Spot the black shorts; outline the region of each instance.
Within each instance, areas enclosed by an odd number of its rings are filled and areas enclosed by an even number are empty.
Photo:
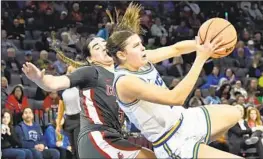
[[[79,134],[78,143],[78,151],[80,159],[91,158],[113,158],[122,159],[126,158],[131,159],[135,158],[138,154],[140,152],[141,146],[136,145],[131,143],[123,138],[121,134],[116,131],[102,130],[98,131],[89,131],[83,132]]]

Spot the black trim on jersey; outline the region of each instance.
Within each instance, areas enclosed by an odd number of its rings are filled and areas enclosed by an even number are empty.
[[[87,88],[93,88],[97,86],[98,78],[99,74],[97,70],[94,66],[84,66],[72,72],[71,74],[67,75],[65,75],[69,78],[70,82],[70,88],[78,86],[80,89]]]

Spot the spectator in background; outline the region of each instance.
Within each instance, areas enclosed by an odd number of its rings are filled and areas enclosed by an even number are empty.
[[[6,100],[7,102],[8,94],[7,88],[8,86],[8,82],[6,77],[2,76],[1,79],[1,108],[3,109],[5,106]]]
[[[7,34],[6,30],[3,30],[2,28],[1,33],[1,50],[7,50],[9,48],[13,48],[17,51],[19,50],[17,48],[11,40],[7,39]]]
[[[246,121],[248,122],[248,126],[251,128],[257,127],[261,126],[262,128],[262,133],[263,131],[262,122],[260,114],[258,110],[259,109],[253,108],[249,109],[247,112]]]
[[[178,39],[178,41],[180,41],[184,39],[188,39],[188,38],[190,34],[190,29],[187,25],[186,27],[186,21],[181,21],[179,26],[177,27],[175,33],[176,31],[176,35]]]
[[[72,5],[72,9],[74,10],[72,10],[70,19],[75,22],[81,22],[83,19],[82,13],[80,12],[79,7],[79,3],[75,3]]]
[[[244,42],[240,40],[240,41],[237,42],[236,47],[232,54],[234,58],[236,58],[241,57],[241,55],[239,55],[241,50],[242,50],[242,54],[243,52],[242,57],[242,58],[245,57],[243,58],[248,58],[252,55],[247,47],[246,48]]]
[[[201,90],[200,89],[196,89],[194,93],[194,96],[190,99],[189,104],[190,107],[195,107],[203,105],[205,105],[204,100],[206,100],[202,97]]]
[[[38,59],[36,63],[38,67],[42,70],[43,69],[47,69],[48,67],[51,63],[52,62],[48,60],[48,52],[46,50],[42,50],[40,53],[40,56],[39,61]]]
[[[216,88],[214,87],[210,87],[209,90],[209,96],[206,97],[204,101],[206,105],[216,104],[220,104],[221,102],[219,97],[217,96],[216,95]]]
[[[23,117],[23,121],[19,123],[20,124],[16,126],[16,131],[19,137],[20,142],[22,143],[22,147],[30,149],[33,154],[33,158],[36,159],[58,159],[60,158],[60,154],[58,150],[54,149],[48,149],[46,146],[46,145],[42,131],[40,125],[37,124],[33,122],[34,117],[33,112],[31,108],[28,108],[24,109],[22,117]]]
[[[250,56],[245,56],[244,48],[238,48],[237,51],[237,57],[235,57],[235,61],[236,67],[241,68],[247,68],[249,67],[251,63]]]
[[[256,49],[257,47],[257,49],[262,51],[263,49],[263,44],[262,33],[260,32],[256,32],[254,35],[254,41],[255,45],[254,43],[255,47]]]
[[[28,149],[21,149],[22,145],[18,138],[18,137],[13,127],[13,124],[12,115],[9,111],[4,109],[3,111],[2,109],[1,117],[2,121],[1,122],[1,145],[2,157],[5,158],[25,159],[33,159],[32,152]]]
[[[199,19],[198,19],[196,14],[194,12],[193,14],[189,19],[189,23],[191,27],[192,28],[193,28],[196,33],[201,25],[201,23]]]
[[[227,83],[228,84],[223,84],[216,93],[216,94],[219,98],[223,98],[229,100],[231,96],[230,91],[231,93],[231,85]]]
[[[45,13],[48,8],[52,10],[53,12],[53,7],[52,3],[51,3],[47,1],[40,1],[38,4],[39,11],[42,13]]]
[[[246,29],[244,29],[241,35],[240,40],[241,38],[240,43],[241,41],[247,44],[250,39],[251,39],[249,31]],[[239,44],[238,45],[240,48]],[[242,47],[244,47],[243,45]]]
[[[44,99],[43,106],[44,109],[46,113],[47,112],[51,110],[53,112],[51,113],[56,113],[58,110],[59,101],[60,99],[57,92],[50,92],[49,95]]]
[[[72,47],[75,47],[75,43],[74,42],[71,38],[68,32],[63,32],[61,35],[62,40],[61,45],[62,51],[66,52],[70,52],[71,53],[75,51],[76,50]]]
[[[56,56],[57,60],[53,63],[53,66],[58,74],[61,75],[66,73],[67,69],[67,65],[63,62],[62,62],[60,57],[57,53]]]
[[[23,63],[29,62],[35,64],[34,60],[33,62],[32,51],[28,50],[30,51],[25,51],[25,62]]]
[[[255,94],[249,94],[247,99],[246,100],[247,106],[251,105],[252,106],[258,108],[262,105],[261,104],[257,97],[256,98]]]
[[[60,154],[60,159],[71,159],[72,157],[72,152],[71,154],[72,149],[70,145],[69,139],[65,132],[64,133],[63,129],[60,129],[60,134],[57,134],[55,130],[57,122],[54,119],[51,126],[50,124],[45,131],[44,136],[45,137],[48,148],[55,148],[59,150]],[[62,128],[64,124],[64,118],[62,118],[60,125]]]
[[[69,22],[67,18],[68,14],[66,11],[62,11],[57,19],[55,24],[57,29],[65,28],[66,26]],[[56,1],[59,2],[61,1]]]
[[[263,151],[262,142],[260,142],[259,138],[252,135],[254,132],[262,130],[262,128],[251,128],[248,126],[248,122],[245,120],[245,113],[244,116],[236,125],[229,129],[228,134],[230,152],[234,154],[239,155],[241,151],[242,147],[243,148],[251,147],[251,145],[255,145],[260,156],[260,158],[263,158]]]
[[[59,75],[56,71],[55,67],[53,65],[49,65],[46,71],[46,74],[55,75]]]
[[[7,30],[8,34],[10,31],[11,26],[12,28],[12,20],[13,22],[11,15],[6,11],[5,10],[2,18],[3,22],[2,27],[3,29]]]
[[[242,95],[242,97],[243,95],[246,99],[248,95],[246,90],[242,87],[242,83],[241,80],[237,80],[235,83],[235,84],[232,89],[231,92],[231,93],[233,97],[236,92],[240,92]]]
[[[222,79],[223,78],[227,79],[227,83],[232,84],[234,84],[236,80],[235,74],[234,73],[232,69],[231,68],[227,68],[225,71],[225,73],[223,77],[220,78]]]
[[[14,112],[14,120],[15,124],[16,124],[22,120],[21,118],[21,114],[23,110],[29,106],[28,102],[28,98],[24,95],[24,93],[22,85],[17,85],[17,87],[16,85],[9,96],[8,96],[5,107],[6,108],[12,112]]]
[[[75,44],[79,41],[80,35],[77,31],[77,25],[76,24],[72,24],[69,26],[69,30],[68,33],[70,38],[73,42]]]
[[[48,7],[47,9],[46,7],[45,14],[43,16],[43,26],[42,26],[44,30],[49,31],[55,29],[55,23],[54,25],[55,21],[55,14],[53,12],[52,8]]]
[[[65,5],[65,2],[63,1],[55,1],[54,3],[53,1],[53,6],[55,11],[59,13],[62,13],[63,11],[67,13],[68,10],[67,9]]]
[[[86,43],[86,37],[84,36],[80,36],[80,38],[78,42],[76,44],[76,48],[79,53],[83,53],[84,48]]]
[[[106,22],[106,24],[103,28],[98,31],[97,36],[102,38],[106,40],[108,39],[110,34],[112,30],[112,24],[108,22],[107,24]]]
[[[260,10],[259,11],[258,5],[259,4],[256,3],[252,4],[251,8],[249,8],[249,12],[250,16],[254,19],[252,20],[263,20],[263,15]]]
[[[167,37],[168,35],[167,31],[162,25],[161,20],[158,16],[156,19],[155,17],[155,25],[154,23],[151,27],[151,32],[152,36],[159,37],[163,37],[163,36]]]
[[[11,75],[10,71],[6,69],[6,62],[3,60],[1,60],[1,77],[4,77],[2,76],[6,77],[6,78],[8,82],[9,85],[11,81]]]
[[[244,108],[246,106],[245,99],[246,98],[242,95],[237,95],[236,100],[236,104],[242,105]]]
[[[248,44],[248,48],[249,52],[253,55],[255,54],[257,50],[254,46],[254,41],[253,40],[249,40],[247,44]]]
[[[255,77],[257,78],[261,76],[261,72],[263,71],[263,62],[261,58],[262,56],[260,52],[257,52],[252,58],[252,63],[250,64],[249,71],[248,73],[249,77]]]
[[[16,56],[16,52],[14,48],[8,48],[7,50],[7,54],[8,58],[6,62],[6,66],[7,66],[6,68],[13,72],[15,72],[21,74],[22,74],[22,70],[21,69],[22,67],[20,63],[17,59]]]
[[[218,84],[220,79],[219,71],[219,67],[218,66],[214,66],[211,74],[207,76],[206,83],[200,87],[202,88],[200,89],[207,89],[211,87],[217,87]]]
[[[246,89],[249,95],[252,94],[256,95],[256,96],[260,94],[259,90],[258,89],[258,80],[256,78],[252,78],[248,83],[249,83],[247,89]]]
[[[24,43],[23,43],[25,36],[25,30],[24,25],[20,24],[19,25],[19,21],[18,19],[14,19],[13,24],[13,25],[8,32],[10,40],[11,39],[15,39],[20,41],[20,46],[23,50],[24,46]]]

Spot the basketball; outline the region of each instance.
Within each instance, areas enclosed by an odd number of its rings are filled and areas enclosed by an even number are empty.
[[[237,42],[237,34],[236,30],[232,24],[228,21],[222,18],[212,18],[203,23],[199,29],[198,34],[199,35],[201,44],[203,44],[207,39],[205,38],[210,37],[211,37],[211,42],[218,37],[222,36],[224,41],[224,43],[217,49],[221,48],[225,48],[227,50],[215,53],[210,57],[215,58],[219,58],[224,57],[230,54],[234,49]]]

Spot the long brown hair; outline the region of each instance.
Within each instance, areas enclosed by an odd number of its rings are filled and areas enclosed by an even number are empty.
[[[3,119],[5,113],[8,113],[10,116],[10,120],[9,125],[8,123],[9,128],[13,128],[13,114],[11,113],[12,112],[7,109],[3,109],[1,113],[3,113],[1,115],[1,119]],[[2,124],[2,121],[1,122]]]
[[[122,19],[119,23],[117,23],[112,34],[109,38],[106,45],[108,53],[113,57],[114,60],[118,65],[119,61],[116,54],[117,54],[118,51],[123,51],[125,46],[127,45],[126,42],[126,40],[130,37],[135,34],[139,34],[143,32],[143,31],[140,26],[140,16],[141,6],[136,4],[130,3],[127,9],[126,10],[124,15]]]
[[[256,124],[256,126],[258,126],[262,125],[261,117],[259,112],[257,108],[251,107],[253,108],[251,108],[247,110],[247,114],[246,119],[248,122],[251,121],[250,116],[251,111],[254,111],[252,110],[256,111],[257,117],[255,122]]]

